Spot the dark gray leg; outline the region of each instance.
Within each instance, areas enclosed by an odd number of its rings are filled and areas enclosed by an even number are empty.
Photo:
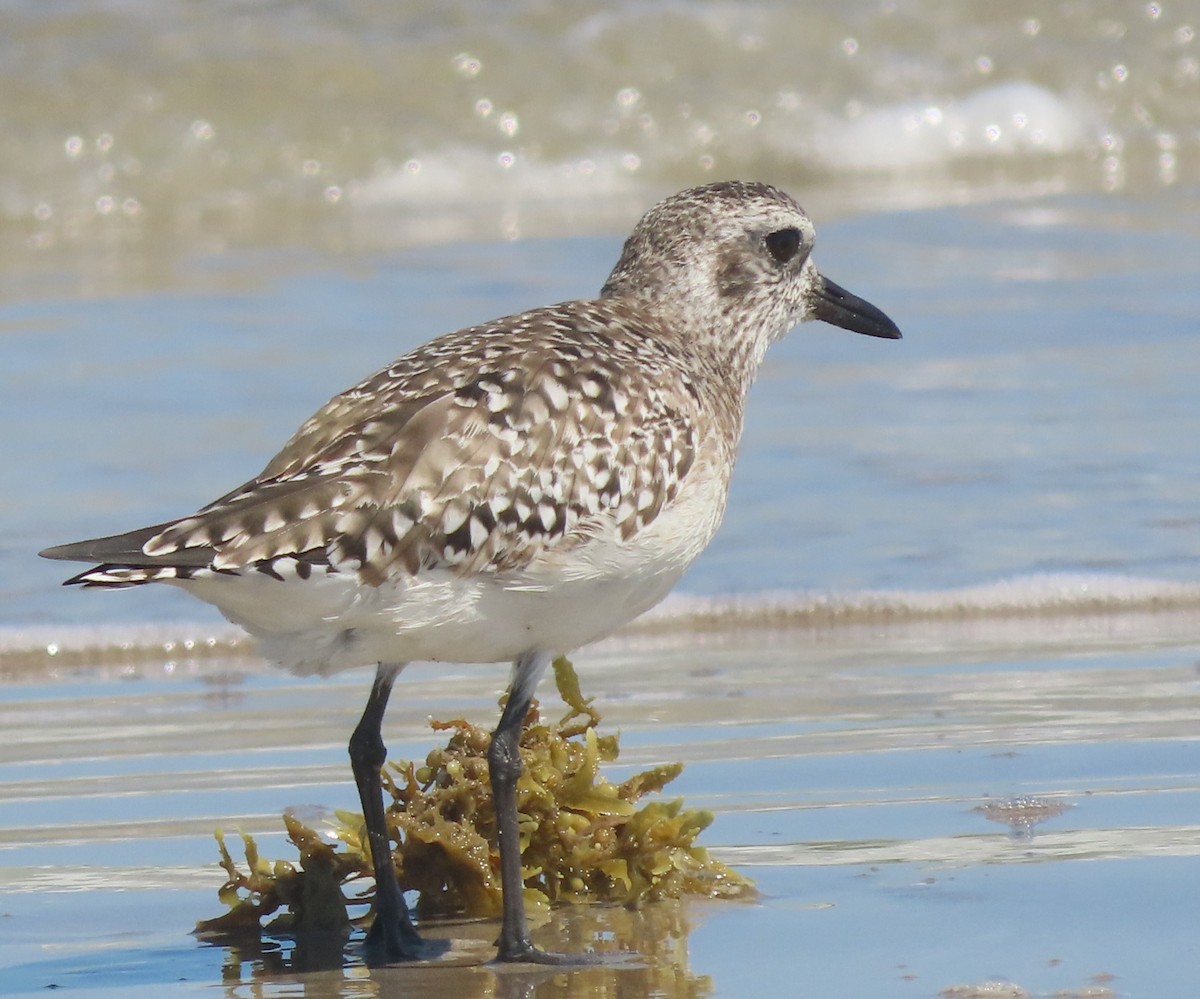
[[[522,768],[519,752],[519,741],[523,722],[528,711],[538,682],[553,658],[551,654],[535,650],[522,656],[515,664],[507,701],[489,748],[489,774],[497,822],[502,884],[502,929],[498,942],[498,959],[502,961],[550,964],[571,964],[590,963],[590,955],[565,955],[544,952],[535,947],[530,938],[524,907],[516,787]]]
[[[366,940],[366,947],[371,957],[385,962],[413,959],[424,956],[422,939],[414,928],[397,881],[386,823],[380,772],[386,758],[386,748],[382,739],[381,726],[392,686],[404,664],[382,664],[378,666],[372,689],[360,721],[349,742],[349,753],[363,811],[376,883],[375,916]]]

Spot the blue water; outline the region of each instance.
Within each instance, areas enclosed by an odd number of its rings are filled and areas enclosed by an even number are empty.
[[[259,4],[230,0],[60,4],[5,3],[0,61],[0,671],[0,994],[351,996],[585,995],[972,995],[1003,978],[1036,995],[1179,997],[1195,994],[1200,635],[1200,321],[1200,25],[1188,4],[1087,0],[1020,10],[990,2],[608,3]],[[39,547],[183,515],[252,474],[324,399],[428,337],[472,322],[596,291],[639,213],[671,190],[729,176],[771,180],[797,195],[818,224],[817,261],[828,276],[888,311],[906,335],[894,344],[809,325],[774,347],[754,391],[725,527],[679,588],[699,606],[773,613],[799,604],[884,608],[864,624],[728,630],[680,613],[673,630],[581,651],[581,683],[624,740],[618,772],[676,759],[689,765],[673,789],[716,815],[702,840],[759,882],[758,901],[637,912],[571,906],[538,931],[552,943],[615,942],[649,957],[640,971],[530,975],[484,968],[366,970],[355,947],[314,973],[287,941],[267,940],[264,955],[200,944],[188,932],[219,908],[214,828],[253,830],[270,857],[289,857],[278,815],[287,806],[355,807],[344,750],[370,680],[362,671],[306,682],[219,650],[193,657],[181,638],[211,634],[215,612],[167,588],[91,594],[58,587],[66,567],[36,558]],[[491,720],[506,671],[415,664],[400,681],[386,725],[393,756],[418,758],[433,742],[428,716]],[[1019,835],[980,811],[1012,795],[1040,797],[1065,810]],[[477,939],[485,956],[497,927],[489,922],[429,930]],[[75,658],[48,652],[65,635]]]
[[[930,590],[1053,573],[1200,581],[1200,404],[1194,387],[1200,383],[1200,211],[1192,191],[1145,199],[1077,196],[822,220],[819,204],[807,206],[818,220],[817,262],[827,275],[884,308],[906,333],[902,342],[884,342],[811,323],[773,347],[753,394],[726,522],[714,543],[681,584],[681,591],[718,596],[807,591],[844,595],[869,590]],[[212,613],[174,593],[83,594],[56,588],[64,567],[34,557],[47,544],[119,531],[186,513],[254,474],[301,420],[330,395],[437,332],[535,305],[595,293],[620,248],[619,237],[599,235],[360,254],[230,253],[195,259],[162,288],[0,303],[0,463],[9,470],[0,540],[0,622],[9,627],[90,621],[209,620]]]
[[[1160,641],[1153,631],[1091,651],[1033,633],[997,646],[928,628],[925,647],[899,650],[887,628],[873,641],[850,633],[802,631],[588,650],[575,658],[581,681],[621,740],[622,756],[608,777],[675,759],[687,766],[666,792],[716,816],[701,841],[755,880],[761,893],[754,901],[652,906],[635,914],[593,906],[565,907],[536,931],[545,943],[617,945],[645,955],[638,967],[550,976],[536,994],[577,995],[590,989],[669,996],[761,994],[794,977],[822,996],[928,996],[1002,977],[1036,995],[1081,994],[1115,974],[1118,995],[1186,997],[1195,972],[1194,907],[1200,762],[1197,644]],[[0,996],[36,996],[55,986],[97,996],[227,994],[358,996],[399,992],[449,998],[529,974],[486,967],[367,970],[357,941],[332,947],[323,971],[305,966],[294,941],[267,936],[264,948],[205,945],[188,935],[196,920],[220,913],[214,829],[224,829],[235,859],[242,858],[236,829],[252,832],[268,859],[295,859],[280,829],[282,809],[355,808],[343,744],[363,701],[369,674],[351,671],[326,680],[293,678],[248,658],[162,667],[161,663],[7,675],[0,681],[0,901]],[[400,680],[386,728],[393,759],[418,759],[441,738],[425,727],[428,716],[492,719],[504,669],[414,665]],[[1015,795],[1041,798],[1062,810],[1019,834],[980,810]],[[497,925],[484,922],[425,927],[429,933],[477,939],[484,960]],[[547,717],[559,711],[546,689]]]

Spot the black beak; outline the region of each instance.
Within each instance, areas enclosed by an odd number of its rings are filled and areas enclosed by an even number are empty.
[[[895,323],[883,312],[868,302],[854,295],[823,276],[815,297],[813,317],[844,329],[876,337],[891,339],[900,339],[902,335]]]

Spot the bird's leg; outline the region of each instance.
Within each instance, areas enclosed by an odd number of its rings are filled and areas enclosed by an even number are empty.
[[[380,771],[386,759],[386,748],[382,738],[381,725],[393,684],[404,664],[382,664],[378,666],[372,689],[361,718],[350,739],[349,753],[363,811],[375,878],[375,917],[366,939],[368,953],[384,962],[413,959],[422,956],[422,939],[415,930],[397,880],[386,822]]]
[[[496,819],[501,871],[502,903],[502,929],[498,942],[498,959],[502,961],[537,960],[541,953],[531,942],[524,907],[524,887],[516,794],[516,784],[522,772],[519,744],[521,730],[538,682],[552,659],[549,654],[537,651],[523,655],[515,664],[506,703],[488,751],[489,773]]]
[[[519,744],[522,727],[538,683],[552,659],[552,654],[536,650],[522,656],[515,664],[507,700],[488,752],[489,772],[497,824],[502,886],[502,928],[498,942],[498,960],[509,962],[531,962],[545,964],[569,964],[590,963],[588,955],[572,955],[549,953],[535,947],[530,937],[524,907],[524,886],[516,794],[516,784],[522,772]]]

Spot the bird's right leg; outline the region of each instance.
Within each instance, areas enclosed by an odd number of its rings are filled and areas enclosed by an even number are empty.
[[[382,664],[378,666],[372,689],[361,718],[349,742],[349,755],[362,806],[375,878],[375,917],[366,939],[366,948],[371,959],[385,962],[416,959],[426,955],[422,949],[424,942],[414,927],[397,880],[386,821],[380,772],[386,760],[386,748],[382,738],[381,727],[391,689],[404,664]]]

